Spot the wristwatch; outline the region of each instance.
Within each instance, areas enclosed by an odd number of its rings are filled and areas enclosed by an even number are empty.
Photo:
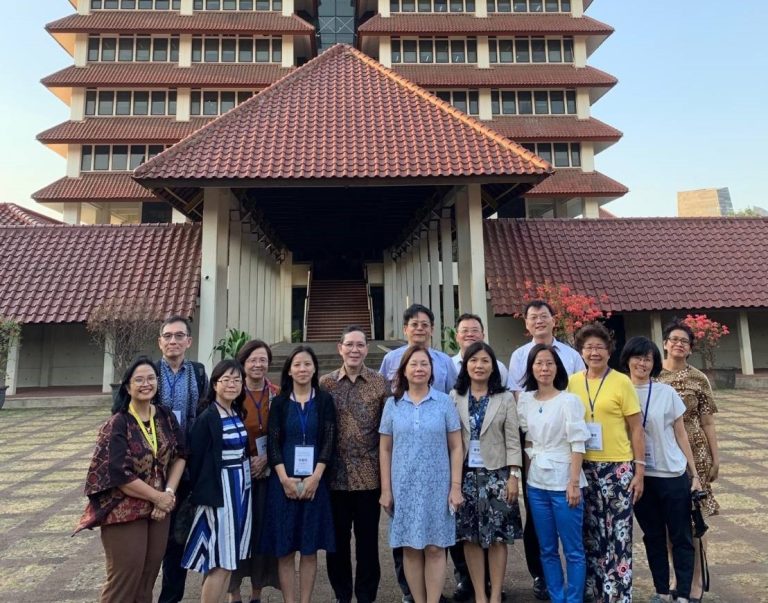
[[[520,480],[522,476],[519,468],[512,469],[511,467],[509,474],[514,477]]]

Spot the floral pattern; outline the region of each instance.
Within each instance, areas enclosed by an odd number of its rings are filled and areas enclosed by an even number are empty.
[[[491,544],[499,542],[509,544],[522,537],[522,527],[520,509],[517,501],[511,504],[506,501],[506,486],[509,475],[509,469],[488,470],[483,468],[465,469],[462,482],[462,491],[465,501],[457,512],[457,540],[468,541],[479,545],[483,548],[489,548]]]

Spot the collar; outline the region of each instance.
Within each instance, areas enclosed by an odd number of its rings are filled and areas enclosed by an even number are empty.
[[[369,381],[372,369],[367,368],[363,363],[361,370],[357,376],[361,378],[365,381]],[[338,382],[345,378],[349,379],[351,381],[345,370],[344,364],[337,371],[336,381]]]
[[[553,348],[558,349],[563,345],[557,338],[553,337],[552,346]],[[532,346],[537,344],[533,337],[530,343]]]
[[[419,403],[422,404],[431,399],[435,399],[433,390],[434,388],[430,386],[427,394],[423,400]],[[407,401],[413,404],[415,403],[410,399],[408,390],[406,390],[403,395],[402,400]]]
[[[164,368],[169,371],[173,372],[173,369],[164,357],[161,357],[160,363],[162,368]],[[178,372],[181,372],[185,370],[187,365],[189,361],[185,358],[182,362],[179,368]]]

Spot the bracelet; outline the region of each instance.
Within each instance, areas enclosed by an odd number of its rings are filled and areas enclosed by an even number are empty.
[[[643,466],[646,466],[647,464],[645,461],[641,460],[637,460],[636,458],[633,462],[637,464],[639,464]]]
[[[170,494],[175,497],[175,493],[174,489],[170,487],[166,487],[165,492]]]

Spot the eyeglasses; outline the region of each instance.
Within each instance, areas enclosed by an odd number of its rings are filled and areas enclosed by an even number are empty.
[[[173,333],[168,332],[160,334],[164,341],[172,341],[170,340],[182,341],[186,339],[189,335],[185,332],[177,332]]]
[[[414,329],[420,328],[425,330],[431,328],[432,324],[431,323],[426,321],[422,322],[414,321],[410,321],[412,322],[407,323],[407,327]]]
[[[547,313],[540,314],[529,314],[525,320],[532,322],[536,322],[540,320],[544,321],[552,318],[551,314]]]
[[[157,376],[150,376],[148,377],[137,377],[131,378],[131,382],[136,385],[141,386],[145,384],[157,384]]]
[[[345,342],[340,345],[347,350],[362,350],[367,347],[367,343],[353,342]]]
[[[263,365],[265,366],[269,364],[269,362],[268,358],[263,358],[258,357],[254,358],[248,358],[245,363],[247,365]]]
[[[585,346],[581,349],[589,353],[594,352],[598,352],[607,351],[608,349],[606,346],[602,345],[592,345],[588,346]]]
[[[686,338],[675,337],[673,336],[674,337],[670,337],[666,340],[674,344],[690,345],[690,340]]]
[[[469,329],[459,329],[456,333],[463,335],[479,335],[483,333],[482,329],[476,328],[473,328]]]
[[[225,386],[232,385],[238,385],[242,384],[242,379],[239,377],[229,378],[231,377],[222,377],[217,380],[217,383],[221,384]]]

